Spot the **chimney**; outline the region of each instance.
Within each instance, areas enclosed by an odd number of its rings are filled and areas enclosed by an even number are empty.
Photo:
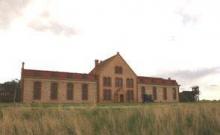
[[[95,62],[95,67],[99,64],[99,60],[96,59]]]
[[[170,76],[168,79],[169,80],[171,80]]]
[[[22,62],[22,69],[24,69],[25,64],[26,63]]]

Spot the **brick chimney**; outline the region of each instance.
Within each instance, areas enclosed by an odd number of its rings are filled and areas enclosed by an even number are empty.
[[[95,67],[99,64],[99,60],[97,58],[95,61]]]
[[[22,69],[24,69],[25,64],[26,63],[22,62]]]

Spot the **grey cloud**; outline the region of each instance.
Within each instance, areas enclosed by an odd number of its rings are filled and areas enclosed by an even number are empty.
[[[209,75],[217,73],[220,73],[220,67],[216,67],[212,68],[207,68],[195,70],[182,70],[169,73],[172,76],[188,80],[195,80]]]
[[[204,88],[205,90],[212,91],[220,91],[220,86],[216,84],[212,84],[208,85],[205,85]]]
[[[208,87],[216,89],[214,88],[220,88],[220,86],[216,84],[210,84],[212,85],[208,85]]]
[[[219,90],[219,85],[213,84],[206,84],[200,83],[200,79],[201,79],[210,75],[219,74],[220,72],[220,67],[215,67],[211,68],[206,68],[195,70],[182,70],[169,72],[164,72],[158,75],[158,76],[167,77],[167,78],[170,77],[176,80],[181,86],[181,91],[187,90],[191,90],[191,87],[195,85],[198,85],[202,87],[200,88],[204,88],[208,90],[212,89],[213,90]]]
[[[0,29],[3,29],[7,28],[14,19],[22,15],[22,11],[27,5],[30,1],[31,0],[0,0]]]
[[[32,21],[28,24],[29,27],[37,31],[42,32],[51,32],[55,34],[63,34],[67,36],[75,35],[76,33],[75,29],[74,28],[61,23],[58,21],[54,21],[56,20],[51,19],[49,12],[45,11],[39,16],[40,17]]]
[[[194,0],[185,0],[185,1],[181,8],[177,9],[175,13],[179,16],[181,17],[181,21],[184,26],[191,24],[192,26],[192,24],[196,24],[199,20],[200,18],[200,14],[202,13],[197,14],[199,13],[192,12],[192,11],[188,9],[192,6],[192,1]]]
[[[74,29],[71,27],[69,27],[58,22],[53,21],[49,21],[46,23],[45,23],[38,21],[34,21],[30,23],[29,22],[29,27],[30,27],[35,30],[37,31],[46,32],[44,31],[49,31],[55,34],[73,35],[76,33]]]
[[[179,11],[181,12],[176,13],[181,16],[183,25],[191,24],[195,24],[198,20],[198,16],[183,12],[184,11]]]

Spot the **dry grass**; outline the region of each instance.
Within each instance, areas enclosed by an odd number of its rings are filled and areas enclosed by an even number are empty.
[[[157,104],[125,106],[121,105],[111,106],[101,105],[103,106],[74,106],[68,105],[67,107],[58,105],[54,107],[52,105],[48,107],[40,105],[39,106],[21,105],[17,106],[7,105],[3,107],[0,107],[0,134],[7,135],[56,135],[127,135],[220,135],[220,103],[205,103],[191,104]]]

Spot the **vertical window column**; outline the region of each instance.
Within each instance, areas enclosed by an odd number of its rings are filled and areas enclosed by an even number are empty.
[[[88,100],[88,84],[82,84],[82,100]]]
[[[73,86],[74,88],[73,83],[67,83],[67,89],[66,96],[67,100],[73,100],[74,94],[73,88]]]
[[[52,82],[51,85],[50,96],[51,100],[57,100],[58,98],[58,83],[56,82]]]
[[[35,81],[33,87],[33,99],[36,100],[40,100],[41,98],[41,82],[39,81]]]
[[[157,100],[157,89],[154,85],[153,90],[153,99],[156,100]]]

